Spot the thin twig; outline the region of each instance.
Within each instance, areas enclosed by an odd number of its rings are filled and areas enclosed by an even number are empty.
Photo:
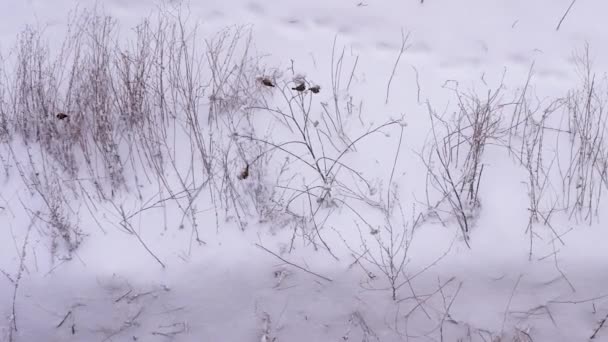
[[[399,140],[398,144],[397,149],[392,167],[388,185],[387,196],[387,211],[390,211],[391,206],[390,202],[391,196],[391,186],[393,183],[393,179],[397,163],[400,153],[403,138],[404,130],[403,125],[401,128]]]
[[[0,273],[2,273],[8,280],[10,282],[13,284],[15,284],[15,282],[10,275],[11,274],[9,274],[5,271],[1,269],[0,268]]]
[[[415,73],[415,77],[417,89],[417,100],[418,104],[422,104],[420,99],[421,93],[421,88],[419,78],[419,73],[416,67],[412,65],[413,66],[411,66]]]
[[[406,44],[409,38],[410,32],[406,36],[403,31],[404,30],[401,31],[402,37],[402,42],[399,53],[392,70],[387,86],[385,104],[388,104],[390,89],[391,84],[400,60],[406,48]]]
[[[515,294],[515,292],[518,286],[523,275],[520,275],[517,280],[513,288],[506,307],[505,309],[501,330],[501,334],[504,330],[505,325],[507,318],[508,312],[513,298]]]
[[[608,314],[606,314],[606,315],[601,321],[599,325],[594,331],[594,332],[590,337],[590,339],[594,339],[597,335],[600,330],[601,330],[605,323],[608,319]]]
[[[579,304],[591,302],[606,298],[608,297],[608,293],[604,295],[598,296],[590,298],[579,300],[570,300],[564,301],[552,300],[547,303],[552,304]]]
[[[288,261],[283,258],[277,254],[268,249],[261,245],[256,243],[255,245],[260,248],[273,255],[282,261],[288,264],[306,272],[310,274],[330,282],[334,281],[331,279],[314,272],[307,269],[303,267]]]
[[[25,268],[25,264],[26,250],[28,244],[29,238],[30,233],[36,221],[36,217],[33,217],[28,227],[24,240],[20,256],[20,262],[18,272],[14,284],[13,296],[12,301],[12,311],[11,320],[12,324],[10,328],[9,337],[10,342],[14,341],[14,337],[13,333],[18,331],[17,324],[16,307],[16,303],[19,285]]]
[[[562,23],[565,19],[568,14],[576,1],[577,0],[573,0],[562,17],[558,24],[556,28],[556,30],[557,32],[560,28]]]
[[[70,309],[61,321],[56,327],[56,328],[60,328],[65,322],[72,313],[72,309],[71,311]]]
[[[147,252],[160,264],[162,268],[166,268],[166,266],[154,253],[147,245],[131,224],[128,220],[123,208],[117,206],[113,202],[112,204],[121,216],[122,220],[121,224],[124,229],[128,232],[134,235]]]
[[[126,293],[122,295],[113,302],[116,303],[117,303],[129,295],[133,290],[131,289],[126,292]]]

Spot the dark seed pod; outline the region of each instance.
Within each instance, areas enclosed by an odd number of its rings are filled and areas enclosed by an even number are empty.
[[[320,92],[320,88],[321,89],[319,85],[315,85],[309,88],[309,89],[312,93],[316,94]]]

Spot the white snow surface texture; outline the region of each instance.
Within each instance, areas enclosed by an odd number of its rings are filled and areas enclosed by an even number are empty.
[[[288,342],[346,341],[608,341],[608,204],[604,193],[608,188],[608,77],[608,2],[596,0],[280,0],[179,1],[175,0],[0,0],[0,341],[265,341]]]

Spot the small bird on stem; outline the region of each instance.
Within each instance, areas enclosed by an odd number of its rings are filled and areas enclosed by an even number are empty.
[[[64,113],[61,112],[57,114],[56,117],[60,120],[62,120],[68,118],[68,115]]]
[[[249,176],[249,164],[245,164],[247,165],[245,167],[237,177],[239,180],[243,180],[248,178]]]
[[[306,85],[303,83],[301,83],[296,86],[297,87],[292,88],[292,90],[297,90],[295,91],[301,92],[305,90],[306,89]]]
[[[318,85],[313,85],[315,86],[311,86],[309,89],[312,93],[316,94],[320,92],[321,87]]]
[[[265,77],[261,79],[261,83],[266,86],[271,87],[275,87],[275,86],[272,80],[266,77]]]

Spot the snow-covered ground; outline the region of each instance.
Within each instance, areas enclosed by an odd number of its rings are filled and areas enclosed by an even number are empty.
[[[80,0],[0,0],[0,167],[0,341],[586,341],[608,341],[608,230],[604,192],[608,187],[608,147],[605,106],[608,100],[608,31],[604,20],[608,5],[600,1],[543,0],[468,0],[298,1],[228,0],[220,1]]]

